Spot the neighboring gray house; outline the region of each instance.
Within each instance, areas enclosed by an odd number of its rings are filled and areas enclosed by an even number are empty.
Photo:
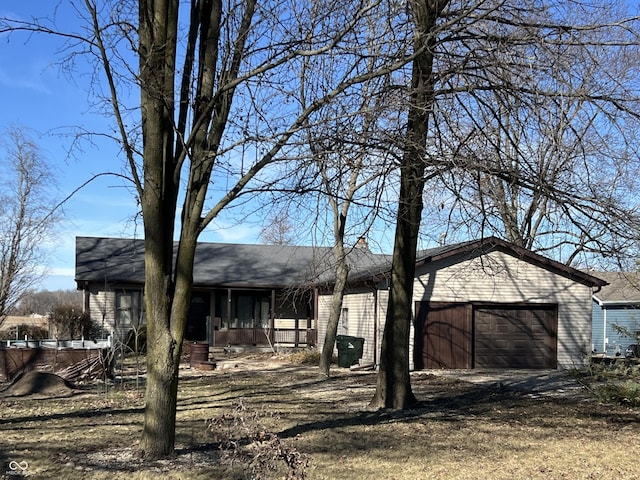
[[[603,280],[556,262],[504,241],[491,237],[427,250],[418,255],[413,299],[414,315],[410,341],[412,359],[411,368],[558,368],[582,364],[591,344],[592,294],[607,283]],[[333,279],[333,264],[331,248],[203,243],[198,245],[195,263],[193,298],[187,332],[187,340],[206,340],[215,345],[309,345],[322,344],[326,332]],[[78,237],[76,243],[76,283],[85,293],[85,306],[95,321],[121,333],[144,321],[142,294],[144,278],[143,241],[135,240]],[[362,363],[377,364],[386,315],[391,260],[389,256],[373,254],[361,243],[349,253],[350,273],[338,333],[365,338]]]
[[[598,272],[594,274],[607,281],[609,283],[593,294],[592,350],[594,354],[609,356],[623,355],[627,345],[639,343],[633,336],[640,336],[640,277],[637,273],[623,272]]]

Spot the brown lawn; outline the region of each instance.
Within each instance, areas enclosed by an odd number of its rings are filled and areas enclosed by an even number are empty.
[[[273,359],[255,356],[228,360],[224,367],[208,373],[186,367],[181,370],[177,434],[177,455],[172,460],[144,463],[136,457],[136,443],[141,433],[143,396],[130,386],[73,390],[64,385],[47,385],[34,392],[27,388],[7,390],[0,400],[0,476],[19,479],[18,472],[33,478],[76,478],[265,479],[288,478],[283,457],[299,468],[291,478],[326,479],[543,479],[640,479],[640,408],[602,404],[586,394],[569,375],[557,384],[540,393],[533,384],[515,382],[504,375],[500,381],[470,382],[473,377],[443,374],[415,373],[411,384],[421,403],[411,410],[402,412],[372,412],[366,407],[375,389],[376,373],[334,369],[332,379],[320,379],[314,367],[293,365],[284,356]],[[214,418],[215,428],[207,429]]]

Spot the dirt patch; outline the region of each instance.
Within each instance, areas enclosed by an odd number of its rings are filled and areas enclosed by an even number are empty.
[[[18,397],[34,395],[47,396],[59,396],[72,395],[74,391],[73,386],[60,376],[50,373],[44,372],[32,371],[23,374],[16,378],[12,384],[6,389],[0,393],[0,397]]]

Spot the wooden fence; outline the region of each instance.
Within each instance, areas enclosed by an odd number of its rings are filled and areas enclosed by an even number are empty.
[[[112,357],[109,353],[111,349],[103,348],[51,348],[36,346],[38,347],[21,347],[0,348],[0,382],[9,382],[21,373],[35,370],[45,372],[54,373],[70,381],[77,381],[96,377],[101,378],[106,375],[110,377],[112,370]]]

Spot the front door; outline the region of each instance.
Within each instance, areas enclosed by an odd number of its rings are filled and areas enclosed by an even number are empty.
[[[202,292],[194,292],[192,298],[188,315],[186,339],[192,341],[207,341],[207,319],[210,314],[210,297],[208,293]]]

